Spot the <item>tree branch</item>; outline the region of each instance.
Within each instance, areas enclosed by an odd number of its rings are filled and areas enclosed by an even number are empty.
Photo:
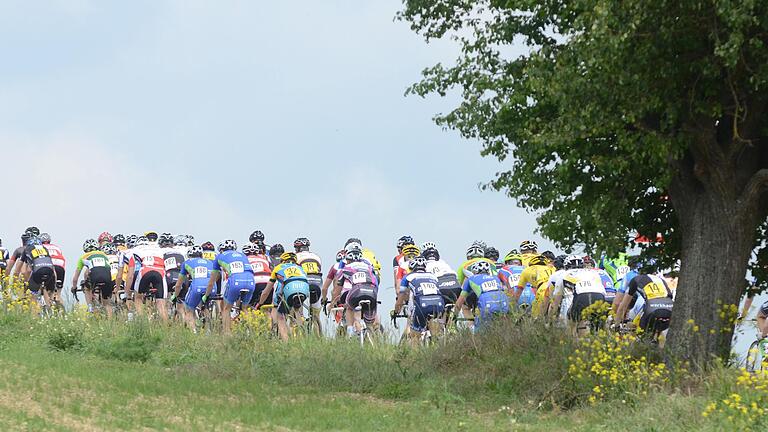
[[[766,186],[768,186],[768,168],[764,168],[759,170],[751,177],[739,199],[742,206],[750,206],[756,204],[761,194],[766,191]]]

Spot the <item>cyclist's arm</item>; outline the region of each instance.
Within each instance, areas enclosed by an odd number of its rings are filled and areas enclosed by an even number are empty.
[[[272,293],[276,279],[270,279],[260,296],[258,303],[260,305],[266,304],[269,297]]]
[[[616,318],[615,322],[620,323],[625,319],[627,312],[629,306],[633,297],[634,296],[628,295],[624,295],[620,304],[618,307],[616,314]]]
[[[174,287],[174,292],[177,296],[181,291],[181,289],[186,279],[186,275],[182,273],[181,273]]]
[[[220,274],[220,270],[212,270],[211,273],[206,289],[205,296],[210,296],[212,289],[212,288]],[[130,272],[129,275],[129,279],[131,278],[132,272]]]
[[[406,303],[408,295],[407,281],[404,277],[399,287],[395,305],[394,308],[395,312],[399,313],[405,303]]]
[[[341,278],[337,277],[334,281],[333,283],[334,285],[331,297],[331,303],[332,307],[335,307],[340,298],[342,290],[342,283]]]

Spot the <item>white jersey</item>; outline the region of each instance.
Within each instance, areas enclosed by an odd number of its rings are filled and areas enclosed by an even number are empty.
[[[579,294],[588,293],[599,293],[605,295],[606,292],[601,279],[599,273],[590,269],[572,269],[565,272],[555,287],[555,294],[560,294],[571,297]]]
[[[558,283],[562,283],[562,279],[566,272],[567,271],[563,269],[559,269],[550,275],[549,281],[547,286],[550,287],[552,292],[555,292],[557,287]]]
[[[189,257],[187,256],[188,252],[189,248],[190,247],[178,245],[180,246],[174,246],[170,249],[182,255],[185,259]]]
[[[297,263],[301,266],[307,275],[313,274],[318,275],[322,275],[321,259],[318,255],[312,252],[308,251],[303,251],[296,254],[297,259]]]
[[[426,265],[426,270],[428,273],[432,273],[435,277],[439,278],[439,277],[447,274],[456,276],[456,272],[452,269],[448,263],[441,259],[439,260],[427,260]]]

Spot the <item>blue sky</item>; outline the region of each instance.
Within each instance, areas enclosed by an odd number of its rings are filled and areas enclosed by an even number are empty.
[[[430,120],[434,114],[449,110],[458,99],[404,97],[406,87],[419,79],[421,69],[438,62],[450,62],[458,53],[450,42],[427,43],[394,18],[400,1],[250,2],[154,1],[112,2],[79,0],[42,2],[6,1],[0,4],[0,132],[8,207],[4,208],[0,234],[6,246],[13,246],[25,226],[34,224],[51,233],[73,263],[84,239],[105,230],[128,233],[150,230],[192,233],[199,239],[243,241],[254,228],[263,229],[269,242],[290,243],[297,236],[308,236],[324,258],[329,259],[348,236],[358,236],[387,264],[392,258],[395,240],[404,233],[437,243],[445,257],[456,265],[470,241],[481,238],[505,252],[529,237],[551,246],[533,233],[536,220],[500,193],[478,191],[478,185],[503,168],[497,161],[479,157],[480,144],[463,140],[455,132],[443,131]]]

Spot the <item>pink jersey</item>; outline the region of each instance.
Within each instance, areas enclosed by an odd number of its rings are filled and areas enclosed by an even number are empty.
[[[63,254],[61,250],[58,246],[51,244],[45,244],[44,246],[48,251],[51,259],[54,266],[65,267],[66,261]]]

